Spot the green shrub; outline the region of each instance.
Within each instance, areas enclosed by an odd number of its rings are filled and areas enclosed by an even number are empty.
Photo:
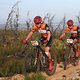
[[[46,80],[46,77],[44,76],[40,73],[35,73],[37,74],[33,74],[31,78],[31,80]]]
[[[25,75],[25,80],[31,80],[31,77],[29,75]]]
[[[5,35],[4,35],[2,36],[0,36],[0,76],[8,76],[18,73],[23,73],[25,69],[24,64],[24,59],[18,58],[17,59],[13,58],[15,59],[11,58],[7,59],[6,56],[14,54],[18,52],[21,52],[24,48],[25,45],[24,44],[23,45],[21,41],[26,38],[26,35],[30,32],[28,31],[22,31],[20,30],[16,32],[19,34],[15,35],[11,30],[8,30]],[[55,49],[57,55],[57,59],[60,60],[62,59],[62,53],[66,51],[63,51],[63,47],[64,44],[59,42],[58,38],[59,32],[57,36],[56,32],[54,36],[56,39],[55,38],[53,44],[51,48],[52,48],[52,52],[50,53],[53,53]],[[30,80],[28,79],[35,80],[45,80],[45,76],[44,78],[40,73],[36,73],[38,74],[33,74],[32,77],[29,78],[28,76],[26,80]],[[34,54],[35,53],[34,48],[31,44],[32,43],[29,43],[29,47],[26,48],[27,52],[33,53]],[[38,32],[34,33],[30,40],[35,40],[35,38],[39,38],[41,36],[36,33]],[[0,32],[5,32],[3,30]],[[67,47],[65,46],[64,46],[65,49]],[[5,38],[3,37],[4,36],[5,36]],[[5,39],[6,38],[6,41]]]
[[[44,76],[40,73],[35,73],[30,76],[28,75],[25,76],[25,80],[46,80],[46,77]]]
[[[23,65],[23,61],[21,62],[20,60],[14,59],[9,59],[4,61],[7,61],[3,63],[0,67],[0,76],[9,76],[19,73],[23,73],[23,68],[24,70]],[[21,58],[21,60],[22,60],[22,59]]]

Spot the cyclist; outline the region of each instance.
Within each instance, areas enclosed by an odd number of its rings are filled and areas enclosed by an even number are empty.
[[[71,45],[73,45],[75,49],[75,54],[77,59],[79,55],[79,51],[75,41],[76,40],[78,39],[78,31],[79,27],[76,25],[74,25],[73,19],[72,21],[71,19],[67,21],[67,26],[63,33],[59,38],[59,40],[63,40],[62,39],[66,34],[66,33],[70,32],[71,34],[70,39],[73,39],[74,43]]]
[[[31,37],[34,32],[37,31],[41,34],[41,38],[39,39],[41,43],[46,44],[45,50],[45,54],[48,56],[49,60],[49,70],[52,70],[53,68],[52,64],[52,60],[51,55],[49,51],[50,51],[50,48],[52,39],[51,30],[50,32],[49,27],[46,23],[42,22],[42,20],[41,16],[36,16],[34,19],[34,24],[32,28],[32,29],[28,35],[24,41],[23,39],[23,43],[26,44],[27,44],[28,41]]]

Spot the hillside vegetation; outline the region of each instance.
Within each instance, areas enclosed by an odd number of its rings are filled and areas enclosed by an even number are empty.
[[[23,51],[25,46],[22,42],[22,40],[26,38],[26,37],[29,32],[30,31],[24,30],[25,31],[19,30],[17,31],[15,35],[14,31],[10,30],[8,30],[5,32],[4,30],[0,29],[0,76],[10,76],[18,73],[22,73],[22,74],[26,73],[24,64],[25,62],[25,58],[21,52]],[[65,52],[66,46],[64,43],[59,41],[58,39],[59,35],[56,33],[54,36],[52,43],[51,51],[52,51],[51,53],[55,51],[57,56],[57,62],[63,61],[62,60],[62,56]],[[31,44],[30,41],[33,40],[37,39],[41,36],[36,33],[38,32],[34,33],[32,37],[29,41],[29,44],[27,48],[26,49],[26,53],[29,54],[33,54],[35,53],[34,48]],[[15,57],[16,55],[21,56],[19,57]],[[78,45],[80,49],[80,44],[78,44]],[[11,57],[10,57],[11,55],[15,55]],[[63,39],[66,40],[66,39],[67,38]]]

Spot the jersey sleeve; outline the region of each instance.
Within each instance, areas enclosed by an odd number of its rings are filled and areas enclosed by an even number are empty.
[[[31,31],[34,32],[37,30],[36,26],[33,26]]]
[[[66,27],[66,30],[65,28],[64,33],[66,33],[70,31],[68,27]]]

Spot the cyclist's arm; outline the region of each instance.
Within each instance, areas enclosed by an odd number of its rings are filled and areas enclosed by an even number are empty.
[[[48,25],[46,23],[46,28],[48,36],[47,39],[49,42],[51,35],[51,33]]]
[[[37,29],[35,26],[33,26],[31,31],[26,38],[26,40],[29,40],[30,39],[32,35]]]
[[[60,37],[61,40],[65,35],[67,33],[63,33]]]
[[[27,41],[30,39],[33,33],[32,31],[31,31],[26,38]]]
[[[49,41],[51,36],[51,32],[49,31],[47,31],[48,36],[47,39]]]
[[[61,40],[64,36],[65,36],[67,32],[69,32],[68,26],[64,31],[60,37]]]

